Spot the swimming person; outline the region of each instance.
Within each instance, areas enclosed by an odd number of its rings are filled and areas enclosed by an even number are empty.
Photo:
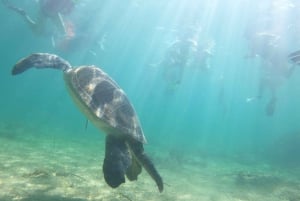
[[[163,76],[169,88],[173,89],[181,83],[186,69],[188,68],[194,70],[202,70],[206,71],[210,68],[208,60],[212,55],[212,50],[214,47],[214,41],[211,40],[200,43],[199,41],[201,30],[200,26],[190,26],[180,31],[183,31],[178,34],[176,39],[166,50],[160,65],[163,70]]]
[[[246,58],[252,58],[256,57],[260,58],[261,72],[259,84],[258,94],[256,98],[261,99],[265,94],[268,89],[270,96],[268,101],[265,107],[265,112],[268,116],[272,116],[274,114],[278,98],[277,96],[277,92],[280,87],[291,75],[294,69],[289,63],[286,58],[288,52],[288,48],[287,37],[284,33],[277,31],[276,27],[272,27],[266,20],[264,23],[258,22],[255,26],[251,25],[251,28],[247,30],[245,35],[249,45],[249,53]]]
[[[165,55],[161,63],[161,65],[163,68],[163,72],[164,78],[169,85],[171,86],[175,86],[181,83],[184,71],[185,66],[186,67],[189,57],[191,49],[194,45],[191,41],[184,39],[179,39],[181,40],[176,40],[166,51]]]
[[[74,0],[39,0],[38,2],[39,6],[38,15],[35,20],[27,14],[27,12],[22,8],[17,7],[7,0],[2,0],[2,3],[9,9],[13,11],[22,16],[22,17],[31,29],[34,34],[41,36],[51,36],[52,40],[53,46],[55,46],[54,39],[63,37],[67,39],[75,37],[74,26],[73,24],[66,16],[70,15],[74,8],[75,4]],[[49,24],[46,22],[50,20],[52,22],[52,26],[49,27]]]

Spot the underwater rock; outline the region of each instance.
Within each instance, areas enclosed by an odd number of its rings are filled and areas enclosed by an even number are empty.
[[[271,162],[281,166],[284,167],[299,167],[300,163],[300,131],[296,131],[298,132],[285,133],[277,138],[273,141],[270,144],[268,148],[267,146],[266,156]]]
[[[76,174],[63,171],[50,171],[43,169],[37,169],[32,172],[21,175],[25,178],[40,178],[57,177],[75,177],[82,180],[86,180],[86,179]]]
[[[32,172],[21,175],[25,178],[47,178],[51,175],[49,171],[44,170],[40,169],[36,169],[38,170],[35,170]]]
[[[235,175],[235,183],[239,186],[256,187],[262,189],[269,188],[273,188],[279,184],[280,183],[280,179],[278,177],[271,175],[262,174],[258,173],[253,173],[241,171]]]
[[[6,139],[13,140],[18,138],[19,136],[19,135],[18,131],[20,130],[24,130],[25,128],[20,124],[16,123],[4,122],[3,124],[3,121],[0,125],[0,137],[2,137]]]
[[[291,190],[287,190],[289,191],[284,191],[284,192],[280,194],[280,198],[282,198],[282,200],[293,201],[299,201],[300,199],[300,192]]]

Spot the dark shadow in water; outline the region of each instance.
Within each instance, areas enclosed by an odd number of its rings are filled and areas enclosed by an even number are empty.
[[[265,191],[267,192],[272,191],[277,187],[280,185],[282,185],[283,181],[278,177],[271,175],[266,174],[266,175],[260,173],[256,173],[244,172],[241,171],[237,173],[235,177],[235,183],[237,186],[242,188],[245,187],[248,189],[253,189],[257,191]]]
[[[275,163],[283,167],[289,167],[287,168],[295,167],[299,167],[300,163],[300,131],[298,131],[294,132],[284,133],[272,141],[271,141],[269,146],[265,148],[267,149],[265,154],[271,162]]]
[[[16,131],[14,130],[16,129],[11,129],[7,126],[6,126],[2,128],[1,128],[0,132],[0,136],[1,138],[5,138],[7,140],[15,140],[19,137]]]
[[[19,200],[22,201],[36,201],[34,200],[39,201],[87,201],[87,199],[73,198],[64,197],[55,195],[36,194],[31,194],[33,195],[30,195],[26,198]]]
[[[21,201],[87,201],[87,199],[75,198],[69,197],[65,197],[62,195],[48,195],[49,191],[54,190],[55,187],[54,186],[50,186],[50,187],[40,190],[33,190],[29,192],[21,192],[16,194],[19,194],[18,200]],[[5,197],[0,197],[0,201],[9,201],[16,200],[16,198],[11,196],[7,196]]]
[[[76,198],[62,197],[64,196],[54,195],[47,195],[41,192],[38,192],[30,194],[25,198],[17,199],[20,201],[87,201],[87,199]],[[15,198],[9,197],[0,197],[0,200],[3,201],[10,201],[14,199]]]

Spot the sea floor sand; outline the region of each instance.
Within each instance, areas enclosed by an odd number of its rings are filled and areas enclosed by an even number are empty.
[[[183,155],[176,158],[166,150],[146,146],[147,152],[151,155],[165,182],[165,188],[163,193],[159,193],[155,184],[144,170],[136,182],[127,182],[116,189],[112,189],[105,183],[102,172],[102,165],[104,154],[104,146],[103,137],[89,137],[53,135],[54,130],[39,130],[38,136],[35,129],[28,129],[21,127],[16,128],[9,126],[0,125],[0,201],[86,201],[90,200],[97,201],[138,201],[142,200],[153,201],[246,201],[295,201],[300,200],[300,171],[276,168],[265,163],[246,164],[231,160],[218,157],[210,158],[204,158],[195,154]]]

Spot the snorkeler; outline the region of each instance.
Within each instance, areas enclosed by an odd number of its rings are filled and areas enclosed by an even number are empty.
[[[209,40],[200,45],[198,42],[196,48],[195,47],[193,52],[192,50],[192,54],[189,63],[189,67],[193,69],[202,71],[207,72],[211,67],[209,61],[209,60],[213,55],[213,51],[215,44],[216,43],[212,40]]]
[[[198,26],[192,26],[184,30],[175,41],[168,47],[164,56],[160,64],[163,69],[163,75],[166,82],[171,89],[173,89],[181,83],[186,68],[191,68],[195,70],[202,70],[207,71],[210,67],[208,62],[208,58],[212,57],[212,50],[214,46],[214,42],[212,41],[206,42],[200,45],[199,40],[199,36],[202,29]]]
[[[186,67],[188,60],[189,54],[190,56],[191,47],[193,47],[193,43],[192,43],[188,40],[176,40],[167,50],[163,60],[161,63],[162,66],[164,71],[163,74],[166,81],[170,86],[175,86],[181,83],[184,71],[185,66]]]
[[[280,1],[275,0],[267,3],[268,7],[268,12],[257,12],[258,15],[252,15],[256,18],[252,19],[246,28],[244,36],[248,42],[250,55],[249,53],[246,58],[251,58],[255,57],[260,59],[261,65],[261,77],[259,83],[258,95],[256,97],[248,98],[247,100],[251,101],[255,99],[259,99],[266,94],[268,99],[265,107],[265,115],[272,116],[275,112],[277,103],[279,99],[278,94],[279,89],[292,75],[295,69],[295,66],[300,63],[300,52],[298,51],[292,53],[287,57],[291,47],[295,44],[295,41],[299,41],[299,34],[295,31],[298,26],[294,16],[298,16],[299,14],[298,10],[293,7],[295,6],[282,6]],[[289,58],[290,62],[287,62]]]
[[[290,35],[279,25],[287,23],[286,13],[276,12],[276,8],[272,3],[270,13],[263,13],[261,17],[256,17],[246,28],[244,36],[248,42],[249,48],[249,54],[247,54],[246,58],[259,58],[261,65],[261,77],[259,82],[258,95],[252,98],[248,98],[247,100],[260,99],[268,92],[268,101],[265,106],[265,115],[271,116],[275,113],[278,96],[278,90],[292,74],[294,70],[294,66],[287,61],[286,55],[288,55],[290,45],[289,42]]]
[[[29,16],[25,10],[14,5],[7,0],[2,0],[2,3],[9,9],[17,13],[22,16],[22,17],[29,26],[33,33],[39,35],[46,36],[50,35],[52,38],[53,47],[55,44],[54,38],[62,37],[66,39],[73,38],[75,34],[74,31],[74,27],[72,22],[65,17],[73,11],[75,4],[73,0],[38,0],[39,6],[39,11],[36,20],[34,20]],[[47,20],[50,20],[54,26],[50,27],[47,26]]]
[[[268,116],[272,116],[275,111],[277,100],[277,92],[281,85],[282,86],[286,79],[290,77],[292,73],[294,68],[290,65],[286,59],[285,45],[280,44],[280,40],[276,40],[276,43],[270,43],[270,39],[264,35],[258,35],[264,38],[258,38],[261,44],[257,43],[260,47],[264,47],[260,49],[256,49],[255,54],[261,58],[261,76],[259,84],[259,89],[257,97],[259,99],[263,97],[267,90],[269,91],[270,97],[268,102],[265,108],[265,112]]]

